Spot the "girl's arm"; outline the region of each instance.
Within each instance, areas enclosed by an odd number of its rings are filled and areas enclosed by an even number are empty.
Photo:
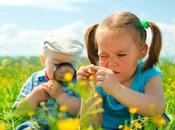
[[[160,77],[158,76],[154,76],[156,77],[151,78],[147,84],[146,83],[145,89],[145,93],[140,93],[130,89],[127,87],[120,85],[120,87],[116,87],[119,89],[117,90],[113,90],[115,91],[113,94],[114,97],[123,104],[129,108],[130,108],[134,107],[138,109],[138,113],[144,116],[162,115],[165,109],[165,98],[163,92],[162,81]]]

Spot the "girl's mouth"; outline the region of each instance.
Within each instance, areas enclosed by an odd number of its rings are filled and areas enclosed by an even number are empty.
[[[113,71],[115,74],[119,74],[121,72]]]

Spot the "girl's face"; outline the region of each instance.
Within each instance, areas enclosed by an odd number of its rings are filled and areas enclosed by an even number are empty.
[[[122,84],[127,85],[131,83],[134,73],[136,70],[137,64],[141,54],[140,53],[139,48],[129,35],[129,33],[125,31],[120,30],[118,31],[112,31],[108,30],[100,31],[100,29],[98,33],[97,31],[97,37],[98,51],[99,61],[99,65],[110,69],[113,71],[117,78]]]
[[[54,79],[54,70],[56,66],[56,64],[64,63],[68,63],[75,64],[76,60],[75,60],[74,56],[64,54],[56,52],[54,52],[46,48],[45,49],[45,58],[46,72],[49,79],[52,80]]]

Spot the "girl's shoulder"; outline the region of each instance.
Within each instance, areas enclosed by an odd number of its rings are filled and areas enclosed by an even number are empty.
[[[158,66],[154,66],[144,71],[143,69],[143,65],[145,64],[138,64],[137,69],[135,74],[134,79],[132,82],[131,86],[129,87],[135,90],[140,92],[144,92],[144,88],[146,84],[147,84],[149,80],[155,76],[159,76],[162,77],[161,71],[160,70]]]
[[[137,74],[138,72],[140,77],[141,76],[144,78],[145,82],[146,82],[155,76],[159,76],[162,77],[162,75],[161,71],[158,66],[155,65],[145,70],[143,70],[144,63],[140,63],[139,65],[138,63]]]

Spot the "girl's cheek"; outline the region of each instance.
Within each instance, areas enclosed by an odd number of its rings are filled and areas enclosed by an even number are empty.
[[[107,61],[101,60],[99,61],[99,65],[103,67],[107,67]]]

